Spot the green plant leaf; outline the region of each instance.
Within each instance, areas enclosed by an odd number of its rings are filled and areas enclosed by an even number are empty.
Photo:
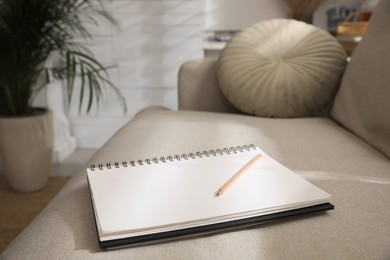
[[[71,103],[71,102],[73,94],[73,90],[75,81],[76,71],[76,59],[74,55],[73,56],[71,52],[67,52],[66,59],[67,62],[66,67],[67,83],[68,97],[68,101],[70,105]]]
[[[109,80],[107,70],[79,40],[87,40],[92,38],[87,25],[97,25],[104,21],[112,25],[117,25],[116,21],[104,8],[104,0],[0,0],[0,111],[0,115],[19,114],[28,114],[35,94],[42,86],[37,84],[41,74],[49,71],[52,78],[66,81],[67,97],[70,105],[77,84],[76,79],[81,78],[79,110],[83,108],[82,103],[87,91],[89,92],[88,103],[86,107],[87,112],[91,111],[93,102],[99,103],[106,90],[114,91],[121,102],[125,104],[124,99],[120,92]]]
[[[89,100],[87,108],[87,112],[89,112],[92,106],[94,89],[96,87],[95,84],[95,83],[91,75],[91,72],[88,73],[89,87],[90,87],[89,90],[90,90],[89,95]]]
[[[81,111],[84,95],[85,83],[85,76],[83,64],[81,62],[80,66],[81,74],[81,82],[82,80],[81,85],[80,91],[79,108],[79,114]]]

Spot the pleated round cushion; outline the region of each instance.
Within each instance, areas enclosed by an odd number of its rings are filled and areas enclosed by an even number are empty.
[[[217,76],[220,89],[230,102],[240,110],[249,114],[265,117],[281,117],[285,118],[310,116],[322,113],[330,104],[337,90],[347,62],[346,53],[340,44],[327,32],[312,25],[289,19],[276,19],[257,23],[239,33],[230,40],[222,52],[217,64]]]

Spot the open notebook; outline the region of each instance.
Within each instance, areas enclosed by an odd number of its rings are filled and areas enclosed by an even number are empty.
[[[100,245],[103,249],[131,244],[146,243],[207,233],[256,224],[282,217],[315,211],[333,209],[330,203],[331,195],[313,185],[270,157],[259,148],[253,145],[235,147],[150,159],[94,166],[87,169],[88,180]],[[262,157],[252,166],[223,195],[215,196],[220,187],[258,153]]]

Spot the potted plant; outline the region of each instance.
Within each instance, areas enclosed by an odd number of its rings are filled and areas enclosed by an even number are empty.
[[[93,25],[98,25],[100,21],[105,21],[115,25],[114,19],[105,10],[101,0],[0,0],[0,156],[3,169],[12,188],[17,191],[27,192],[39,189],[45,186],[48,180],[50,170],[53,130],[51,113],[45,109],[32,107],[32,103],[37,92],[46,86],[50,80],[61,80],[65,82],[69,104],[75,89],[79,89],[80,93],[79,106],[79,111],[84,107],[88,113],[94,102],[99,102],[105,88],[115,92],[121,103],[126,110],[125,101],[119,90],[108,80],[107,70],[80,41],[92,38],[86,26]]]

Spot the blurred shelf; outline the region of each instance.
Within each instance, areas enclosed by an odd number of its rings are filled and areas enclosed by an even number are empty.
[[[348,56],[351,56],[353,52],[362,39],[362,36],[337,36],[336,38],[346,51]]]

